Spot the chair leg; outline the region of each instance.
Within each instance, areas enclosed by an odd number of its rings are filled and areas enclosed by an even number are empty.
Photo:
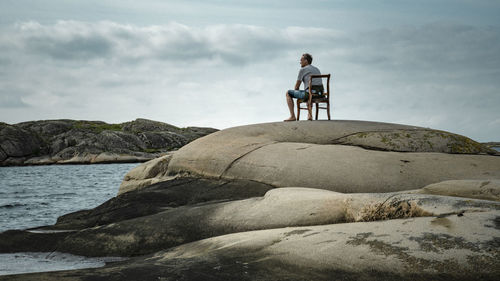
[[[327,110],[328,120],[331,120],[330,115],[330,105],[328,101],[327,106]]]
[[[298,100],[297,100],[296,104],[297,102],[297,121],[300,120],[300,104]]]
[[[316,108],[316,118],[315,116],[316,120],[318,120],[319,106],[319,104],[317,103],[315,104]]]

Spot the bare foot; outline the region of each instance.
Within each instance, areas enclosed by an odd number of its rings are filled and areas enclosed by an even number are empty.
[[[292,121],[296,121],[296,118],[295,117],[291,117],[289,118],[284,120],[285,122]]]
[[[310,121],[312,121],[312,119],[313,121],[312,116],[309,116],[307,120]]]

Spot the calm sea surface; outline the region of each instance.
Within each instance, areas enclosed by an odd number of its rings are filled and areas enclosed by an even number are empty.
[[[100,164],[95,165],[63,165],[12,167],[0,167],[0,232],[10,229],[22,229],[54,224],[59,216],[79,210],[93,208],[113,197],[117,194],[119,186],[125,174],[139,164]],[[85,268],[91,268],[104,266],[106,262],[120,260],[120,258],[105,257],[101,258],[89,258],[56,252],[46,253],[26,253],[0,254],[0,275]]]
[[[0,167],[0,232],[10,229],[22,229],[54,224],[59,216],[76,211],[95,207],[116,195],[124,175],[138,164],[111,164],[89,165],[58,165],[15,167]]]

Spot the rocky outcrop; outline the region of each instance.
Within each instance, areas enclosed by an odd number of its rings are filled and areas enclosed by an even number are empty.
[[[27,130],[22,128],[20,128],[3,123],[0,123],[0,161],[3,162],[7,161],[9,158],[13,158],[11,161],[15,163],[22,161],[16,159],[24,159],[32,155],[36,155],[40,153],[43,142],[41,138]]]
[[[496,152],[466,137],[446,132],[417,127],[394,124],[357,121],[345,121],[270,123],[237,127],[224,130],[194,141],[173,154],[165,171],[165,166],[153,169],[162,171],[157,180],[186,175],[228,179],[244,179],[257,181],[277,187],[296,186],[326,189],[339,192],[384,192],[417,189],[436,182],[457,179],[500,179],[500,157],[495,157]],[[148,175],[140,175],[136,173],[133,177],[136,182],[125,180],[120,189],[119,194],[133,189],[136,183],[139,188],[141,180],[145,183],[155,180]],[[155,162],[145,163],[144,167],[157,166]]]
[[[74,164],[88,163],[142,162],[159,157],[169,151],[177,149],[197,138],[216,131],[215,129],[194,127],[180,128],[164,123],[143,119],[138,119],[134,121],[118,124],[109,124],[98,121],[53,120],[25,122],[13,125],[0,123],[0,165]]]
[[[55,225],[31,230],[0,232],[0,252],[37,251],[58,251],[89,256],[129,256],[130,260],[95,269],[10,276],[6,280],[498,280],[500,276],[500,157],[486,147],[465,137],[441,131],[394,124],[353,121],[327,121],[260,124],[227,129],[196,140],[172,153],[145,163],[131,170],[122,183],[118,196],[91,210],[85,210],[60,217]]]

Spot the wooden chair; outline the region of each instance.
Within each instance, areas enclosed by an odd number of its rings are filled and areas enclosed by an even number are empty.
[[[316,120],[318,120],[318,115],[319,109],[327,109],[328,120],[331,120],[330,115],[330,86],[329,88],[330,80],[330,74],[325,74],[323,75],[311,75],[309,81],[309,85],[312,85],[312,78],[321,78],[323,81],[323,78],[327,78],[326,88],[322,96],[316,94],[312,95],[312,87],[309,87],[309,94],[307,100],[297,99],[297,120],[301,119],[300,118],[300,110],[308,110],[308,112],[312,117],[312,105],[315,104],[316,106]],[[305,103],[307,107],[303,107],[299,106],[303,103]],[[320,104],[326,104],[326,106],[320,107]]]

